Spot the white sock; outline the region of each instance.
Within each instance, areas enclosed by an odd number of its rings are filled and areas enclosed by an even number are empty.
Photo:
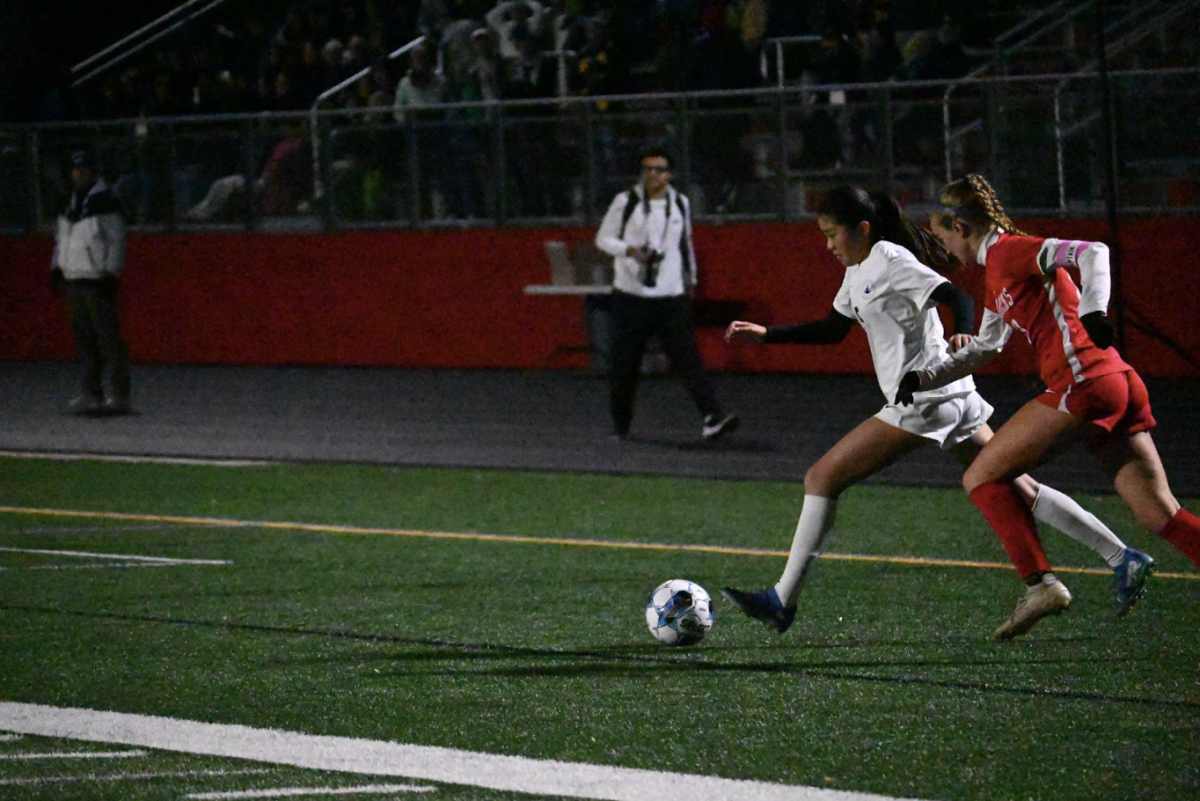
[[[784,607],[794,604],[804,576],[812,558],[819,555],[816,551],[827,532],[832,528],[836,510],[836,500],[816,495],[805,495],[801,512],[786,566],[782,575],[775,587],[776,592]]]
[[[1095,551],[1112,567],[1120,566],[1126,545],[1094,515],[1084,509],[1070,497],[1046,485],[1041,485],[1032,508],[1035,519],[1048,524]]]

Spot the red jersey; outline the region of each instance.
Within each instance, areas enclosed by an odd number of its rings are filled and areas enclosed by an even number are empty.
[[[1051,260],[1046,271],[1039,265],[1039,256],[1046,239],[1000,233],[997,240],[987,247],[984,260],[986,266],[985,307],[1001,316],[1013,330],[1023,333],[1034,348],[1038,359],[1040,378],[1050,390],[1060,392],[1082,381],[1131,369],[1113,348],[1101,349],[1094,345],[1079,319],[1080,292],[1067,271]]]

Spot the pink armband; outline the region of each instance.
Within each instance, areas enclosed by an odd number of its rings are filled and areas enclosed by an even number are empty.
[[[1054,266],[1059,267],[1074,266],[1078,266],[1078,256],[1092,246],[1093,242],[1080,240],[1064,241],[1059,242],[1054,262]]]

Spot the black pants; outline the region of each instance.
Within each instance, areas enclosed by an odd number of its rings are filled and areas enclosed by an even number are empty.
[[[642,358],[651,335],[657,335],[673,370],[680,375],[702,417],[720,414],[721,410],[715,394],[707,378],[694,335],[690,307],[690,298],[683,296],[648,299],[614,290],[612,297],[612,331],[611,364],[609,374],[610,410],[615,432],[625,436],[630,426]]]
[[[128,402],[130,393],[130,374],[127,348],[120,331],[118,316],[118,280],[75,280],[67,282],[67,301],[76,342],[84,368],[82,383],[83,394],[98,401],[104,397],[103,381],[106,372],[111,392],[110,397],[117,401]]]

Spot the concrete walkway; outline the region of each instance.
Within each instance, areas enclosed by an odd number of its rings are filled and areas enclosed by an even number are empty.
[[[331,368],[134,366],[134,416],[115,418],[76,418],[65,411],[77,383],[77,366],[66,362],[0,363],[0,450],[336,462],[671,475],[742,480],[802,481],[806,468],[843,434],[878,410],[883,399],[872,377],[807,375],[715,375],[714,382],[724,405],[743,418],[740,431],[713,445],[699,442],[700,421],[680,383],[665,377],[645,378],[640,385],[631,441],[610,440],[603,379],[579,371],[455,371]],[[1160,426],[1154,434],[1176,494],[1200,498],[1200,383],[1150,381],[1151,396]],[[874,483],[957,486],[961,471],[949,458],[931,446],[873,478]],[[1112,491],[1108,481],[1081,446],[1038,472],[1038,477],[1066,491]],[[1029,380],[982,377],[978,386],[997,409],[998,424],[1039,390]]]

